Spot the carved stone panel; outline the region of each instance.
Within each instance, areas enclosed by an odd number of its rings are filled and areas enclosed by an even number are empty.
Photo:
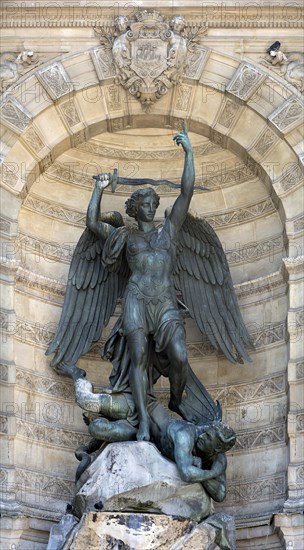
[[[81,122],[79,114],[74,100],[70,98],[70,100],[64,102],[60,104],[59,108],[62,114],[64,119],[68,126],[72,127],[80,123]]]
[[[188,52],[186,62],[186,67],[184,72],[184,76],[191,79],[196,80],[200,78],[203,69],[207,60],[209,51],[201,47],[191,52]]]
[[[231,80],[228,84],[226,88],[227,91],[245,101],[247,101],[256,90],[265,78],[265,74],[261,71],[254,67],[248,64],[241,64]]]
[[[44,69],[39,70],[37,73],[37,77],[47,92],[53,100],[57,99],[73,90],[73,86],[69,79],[69,77],[61,63],[57,62],[52,65]]]
[[[96,72],[99,80],[104,80],[115,77],[116,73],[115,65],[114,65],[112,53],[110,49],[103,46],[101,46],[90,51],[91,55]]]
[[[235,120],[239,110],[240,110],[240,105],[234,101],[230,100],[231,99],[226,99],[224,106],[220,114],[217,122],[224,127],[228,129],[230,128]]]
[[[8,96],[2,103],[0,107],[0,114],[2,122],[16,132],[23,132],[27,127],[32,120],[32,116],[22,104],[13,96]]]
[[[302,123],[303,119],[304,110],[303,109],[303,103],[294,97],[287,101],[282,105],[275,110],[269,117],[269,119],[280,131],[285,132],[289,131],[293,128]]]
[[[31,148],[31,149],[37,153],[38,153],[46,146],[43,142],[36,129],[32,127],[30,127],[23,135],[22,137]]]
[[[277,136],[275,134],[271,129],[267,127],[263,132],[254,145],[254,149],[258,154],[262,156],[266,154],[277,140]]]

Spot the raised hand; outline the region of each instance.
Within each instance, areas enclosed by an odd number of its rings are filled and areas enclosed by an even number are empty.
[[[189,139],[187,131],[187,129],[185,121],[184,120],[182,124],[183,130],[173,137],[173,139],[176,143],[178,145],[182,145],[183,150],[186,152],[191,152],[192,150],[192,146]]]
[[[113,177],[111,173],[102,173],[92,177],[96,180],[96,187],[101,190],[102,190],[109,186],[112,182],[112,177]]]

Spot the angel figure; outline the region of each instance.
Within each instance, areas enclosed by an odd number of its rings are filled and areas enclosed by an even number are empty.
[[[102,330],[108,323],[119,297],[123,296],[122,314],[111,334],[105,347],[105,355],[112,358],[114,367],[110,383],[119,391],[129,383],[138,415],[139,423],[136,436],[138,440],[150,440],[150,418],[147,405],[147,394],[160,374],[168,376],[170,384],[170,397],[169,408],[192,422],[195,414],[181,402],[189,374],[185,328],[177,297],[179,291],[191,315],[216,349],[221,350],[232,363],[250,360],[245,348],[252,346],[239,310],[226,258],[219,240],[210,225],[204,220],[195,218],[188,213],[195,180],[192,147],[184,123],[183,130],[172,139],[184,149],[185,157],[180,193],[161,226],[156,228],[154,218],[160,199],[152,188],[136,190],[126,202],[126,213],[137,221],[137,228],[125,226],[119,213],[100,215],[100,204],[103,191],[111,182],[111,174],[102,174],[98,177],[87,212],[87,226],[76,247],[70,268],[63,310],[56,334],[47,351],[56,353],[51,364],[60,373],[70,375],[69,365],[75,365],[80,355],[88,352],[92,343],[100,338]]]

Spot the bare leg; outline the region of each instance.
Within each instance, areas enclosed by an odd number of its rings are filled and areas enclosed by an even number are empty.
[[[148,346],[148,341],[143,331],[139,331],[131,333],[127,336],[127,340],[130,354],[131,362],[129,376],[129,380],[139,419],[139,426],[137,434],[137,440],[144,440],[149,441],[150,437],[150,427],[149,416],[147,410],[148,379],[147,372]]]
[[[123,441],[127,441],[134,440],[136,436],[137,429],[130,424],[124,420],[110,421],[104,418],[98,418],[90,423],[89,428],[89,433],[96,439],[105,441],[110,442]]]
[[[186,383],[188,371],[188,362],[184,327],[178,327],[165,351],[170,362],[169,374],[170,388],[170,397],[169,408],[175,412],[179,412],[179,406],[181,402],[184,388]]]

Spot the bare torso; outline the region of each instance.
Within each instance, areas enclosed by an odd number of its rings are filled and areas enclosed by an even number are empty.
[[[154,229],[150,232],[146,233],[139,231],[132,233],[128,236],[127,247],[127,260],[132,273],[129,282],[135,284],[145,296],[156,297],[169,287],[173,288],[171,278],[174,265],[175,255],[175,247],[169,235],[169,232],[164,226],[158,229]]]

